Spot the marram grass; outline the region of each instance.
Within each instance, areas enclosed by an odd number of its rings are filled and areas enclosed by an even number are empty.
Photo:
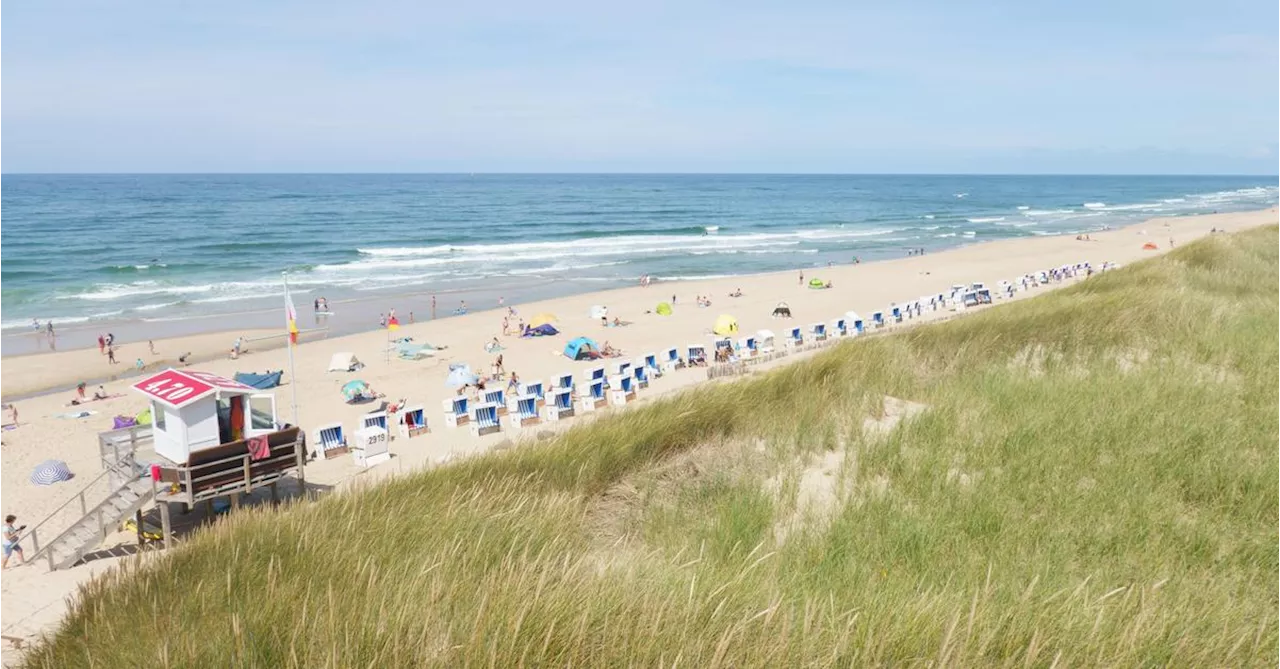
[[[1211,238],[1046,295],[897,335],[846,342],[813,359],[735,383],[710,385],[573,430],[556,439],[281,510],[242,511],[146,566],[122,569],[90,584],[61,628],[26,659],[31,667],[187,667],[726,666],[1275,666],[1277,659],[1277,282],[1277,228]],[[886,395],[926,406],[882,435],[863,425],[881,420]],[[837,489],[818,507],[799,503],[806,471]],[[823,474],[805,469],[822,460],[837,463]]]

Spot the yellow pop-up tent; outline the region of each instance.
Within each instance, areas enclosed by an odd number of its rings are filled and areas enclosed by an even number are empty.
[[[659,315],[664,316],[668,316],[672,314],[672,308],[670,304],[666,302],[661,302],[656,306],[655,312]]]
[[[716,335],[726,336],[738,332],[738,324],[734,316],[723,314],[717,318],[713,331]]]

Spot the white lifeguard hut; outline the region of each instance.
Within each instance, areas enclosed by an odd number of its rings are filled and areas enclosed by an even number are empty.
[[[169,538],[168,503],[183,503],[189,509],[199,502],[225,496],[237,507],[240,494],[268,486],[274,500],[277,481],[294,472],[304,487],[305,448],[303,431],[295,426],[280,426],[277,421],[274,395],[210,372],[167,369],[134,384],[131,388],[150,399],[152,419],[150,434],[151,446],[160,461],[152,464],[151,474],[155,487],[154,497],[161,509],[166,546]],[[116,462],[125,457],[132,460],[137,446],[145,444],[144,435],[131,434],[127,453],[120,452],[123,441],[102,438],[104,461]]]
[[[170,368],[136,383],[131,387],[151,401],[155,453],[177,464],[187,464],[193,453],[277,431],[274,396],[252,387],[212,373],[190,370],[178,370]]]

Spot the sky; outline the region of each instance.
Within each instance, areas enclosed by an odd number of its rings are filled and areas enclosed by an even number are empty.
[[[294,1],[132,2],[42,0],[4,3],[0,57],[0,168],[5,172],[482,172],[1045,173],[1277,174],[1280,54],[1276,0],[1075,0],[764,2],[745,0],[729,3],[475,0],[463,3]]]

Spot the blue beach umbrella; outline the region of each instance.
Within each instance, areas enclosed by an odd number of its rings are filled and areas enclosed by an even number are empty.
[[[64,461],[56,460],[46,460],[35,467],[30,476],[31,482],[38,485],[51,485],[57,482],[69,480],[74,476]]]
[[[352,380],[342,386],[341,391],[347,401],[350,401],[364,394],[368,389],[368,385],[362,380]]]
[[[445,381],[445,386],[451,388],[457,388],[478,383],[479,378],[471,369],[468,365],[459,365],[461,366],[451,367],[450,371]]]

